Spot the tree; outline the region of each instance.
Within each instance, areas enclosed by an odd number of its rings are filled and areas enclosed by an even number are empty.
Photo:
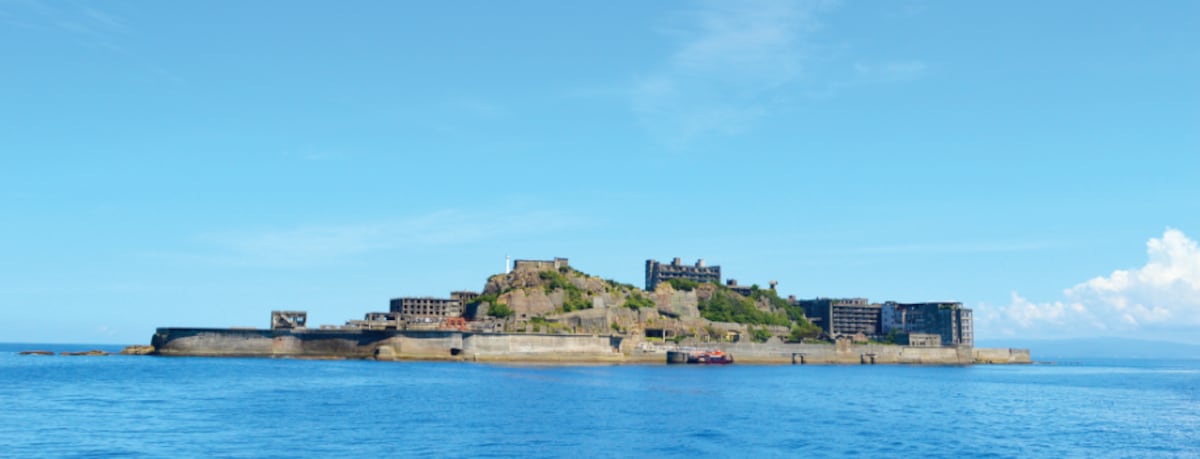
[[[489,306],[488,311],[488,315],[496,318],[505,319],[512,316],[514,312],[507,304],[501,303],[494,303]]]

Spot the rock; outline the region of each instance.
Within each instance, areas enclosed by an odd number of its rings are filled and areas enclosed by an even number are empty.
[[[147,355],[151,354],[155,352],[155,347],[151,345],[131,345],[121,350],[119,354],[124,355]]]
[[[395,350],[392,346],[380,346],[375,349],[374,356],[375,359],[381,361],[393,361],[397,359],[397,356]]]
[[[63,352],[59,355],[72,356],[106,356],[111,354],[105,351],[99,350],[88,350],[90,351],[68,352]]]
[[[30,355],[47,356],[51,356],[55,353],[51,351],[41,350],[31,350],[29,351],[23,351],[19,352],[19,355]]]

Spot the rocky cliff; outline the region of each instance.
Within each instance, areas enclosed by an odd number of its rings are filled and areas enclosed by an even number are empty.
[[[628,336],[627,345],[636,345],[643,339],[683,341],[724,341],[781,339],[794,338],[793,329],[804,325],[810,337],[818,334],[798,310],[788,310],[788,305],[771,290],[754,289],[748,297],[723,286],[685,282],[661,283],[655,291],[647,292],[634,286],[589,275],[570,267],[563,266],[558,268],[520,269],[490,277],[477,301],[467,308],[469,319],[476,320],[491,317],[502,322],[502,330],[511,332],[584,333],[615,333]]]

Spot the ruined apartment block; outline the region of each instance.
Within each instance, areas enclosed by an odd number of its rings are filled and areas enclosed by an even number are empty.
[[[704,260],[700,259],[693,265],[683,265],[680,258],[676,257],[670,264],[664,264],[652,259],[646,260],[646,291],[653,291],[659,283],[675,279],[685,279],[701,283],[715,282],[720,283],[721,276],[720,271],[720,266],[706,266]]]

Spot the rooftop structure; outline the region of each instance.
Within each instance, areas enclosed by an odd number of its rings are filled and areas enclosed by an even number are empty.
[[[677,256],[670,264],[664,264],[652,259],[646,261],[646,291],[653,291],[659,283],[674,279],[685,279],[701,283],[714,282],[719,283],[721,278],[720,266],[706,266],[704,260],[700,259],[693,265],[683,265]]]
[[[747,286],[739,284],[737,280],[732,278],[726,280],[726,287],[735,292],[743,296],[749,297],[752,293],[756,285]],[[769,284],[770,290],[776,290],[778,282],[774,280],[770,280]]]

